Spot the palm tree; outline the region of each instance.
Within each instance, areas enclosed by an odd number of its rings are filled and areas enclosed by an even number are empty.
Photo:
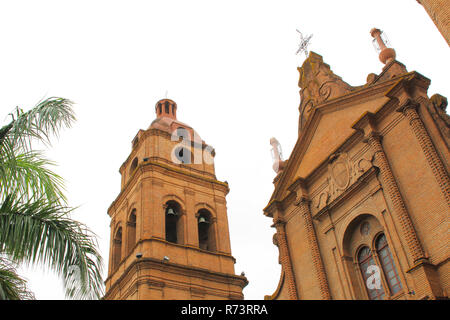
[[[57,136],[62,128],[71,126],[75,119],[71,100],[53,97],[42,101],[29,111],[25,112],[17,107],[10,115],[12,119],[0,129],[0,299],[33,299],[33,294],[26,289],[26,281],[18,275],[15,268],[19,264],[41,264],[50,268],[63,278],[66,297],[74,299],[99,299],[103,293],[102,266],[102,259],[97,249],[96,236],[85,225],[70,218],[70,214],[74,209],[69,207],[64,192],[63,179],[47,168],[55,163],[45,158],[42,152],[32,150],[32,142],[37,140],[49,146],[51,136]]]

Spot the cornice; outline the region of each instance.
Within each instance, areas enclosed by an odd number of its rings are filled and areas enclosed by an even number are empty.
[[[269,217],[273,217],[273,213],[276,211],[281,209],[282,207],[282,202],[277,200],[271,200],[268,204],[263,210],[264,214]]]
[[[128,266],[120,277],[110,286],[108,291],[105,296],[105,297],[109,295],[109,293],[116,289],[120,284],[130,273],[135,268],[139,268],[140,270],[149,269],[154,269],[170,273],[180,274],[186,276],[201,278],[226,284],[233,284],[244,288],[249,283],[245,276],[230,274],[214,271],[208,269],[184,265],[171,262],[164,262],[161,260],[154,258],[142,258],[138,260],[135,260]],[[111,280],[112,276],[109,276],[105,281],[105,283]]]
[[[142,134],[138,141],[136,145],[132,147],[132,151],[127,158],[122,164],[119,169],[119,173],[133,157],[137,152],[137,151],[145,139],[150,136],[161,136],[171,140],[171,134],[163,130],[155,128],[149,128],[151,129],[144,130],[140,129],[133,140],[138,136],[139,132],[142,132]],[[190,143],[191,147],[197,148],[201,147],[203,151],[207,147],[211,147],[213,157],[215,154],[215,149],[211,146],[207,144],[202,140],[201,145],[191,139],[187,139],[186,142]]]
[[[416,89],[419,88],[426,92],[431,82],[432,81],[421,74],[417,72],[413,71],[400,78],[395,84],[395,85],[386,92],[386,96],[392,99],[397,98],[404,91],[408,96],[412,98],[416,98]]]
[[[142,173],[155,170],[165,174],[171,174],[175,176],[180,175],[184,176],[183,181],[189,181],[193,183],[202,184],[212,184],[222,190],[226,194],[228,194],[229,190],[228,184],[226,182],[222,182],[216,179],[206,177],[193,173],[189,172],[186,170],[175,168],[170,165],[165,164],[155,161],[148,161],[140,163],[133,173],[132,176],[125,185],[111,205],[109,207],[107,211],[111,216],[110,211],[117,203],[119,206],[122,199],[134,186],[138,181]]]
[[[204,253],[204,254],[220,256],[226,258],[232,259],[234,265],[236,263],[236,259],[230,253],[226,253],[221,251],[211,251],[203,249],[199,247],[187,244],[180,244],[169,242],[164,239],[157,237],[153,236],[148,239],[141,239],[137,241],[133,248],[130,252],[133,252],[135,248],[142,244],[146,242],[153,242],[153,241],[162,243],[167,244],[174,247],[179,247],[196,251],[199,253]],[[128,259],[129,255],[123,258],[115,270],[119,270],[122,264],[126,263],[127,259]],[[107,277],[106,282],[110,280],[116,271]],[[161,260],[156,259],[157,262]],[[155,258],[150,258],[153,259]]]

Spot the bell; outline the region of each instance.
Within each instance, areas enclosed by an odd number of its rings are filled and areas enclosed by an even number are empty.
[[[172,215],[172,216],[176,215],[176,212],[172,209],[174,208],[169,207],[167,211],[167,215]]]
[[[202,216],[201,216],[198,221],[199,225],[201,223],[208,223],[208,221]]]

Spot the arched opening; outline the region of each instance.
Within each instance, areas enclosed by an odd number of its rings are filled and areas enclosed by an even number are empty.
[[[384,275],[387,282],[390,290],[393,295],[399,292],[402,288],[401,282],[397,270],[396,266],[387,242],[386,236],[382,233],[376,238],[375,245],[380,263],[383,270]]]
[[[113,252],[112,265],[112,269],[115,270],[119,265],[121,260],[122,240],[122,227],[119,227],[116,232],[113,239]]]
[[[132,250],[136,244],[136,209],[133,209],[131,213],[127,222],[127,254],[130,254]]]
[[[212,216],[209,211],[205,209],[198,210],[197,219],[198,230],[199,248],[210,251],[215,251],[216,247],[214,229],[212,223]]]
[[[165,101],[165,113],[168,114],[169,114],[169,107],[170,103],[167,101]]]
[[[181,214],[181,206],[175,201],[171,200],[166,203],[165,216],[165,225],[166,241],[173,243],[183,244],[183,232]]]
[[[138,163],[138,159],[136,158],[134,158],[130,166],[129,174],[132,175],[134,171],[137,167]]]
[[[374,299],[380,296],[379,292],[372,292],[367,285],[368,278],[372,288],[374,278],[373,271],[380,272],[380,269],[376,269],[375,253],[372,249],[374,237],[381,232],[383,232],[383,227],[375,216],[371,214],[360,214],[353,219],[346,227],[342,240],[343,254],[344,258],[343,260],[344,267],[347,271],[349,276],[348,281],[356,299]]]

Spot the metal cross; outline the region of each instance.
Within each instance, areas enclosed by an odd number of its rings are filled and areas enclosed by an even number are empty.
[[[303,37],[303,34],[297,28],[296,30],[300,35],[300,42],[299,47],[296,53],[297,54],[304,52],[306,57],[308,57],[308,52],[307,47],[310,43],[310,39],[311,39],[313,35],[308,35],[305,37]]]

